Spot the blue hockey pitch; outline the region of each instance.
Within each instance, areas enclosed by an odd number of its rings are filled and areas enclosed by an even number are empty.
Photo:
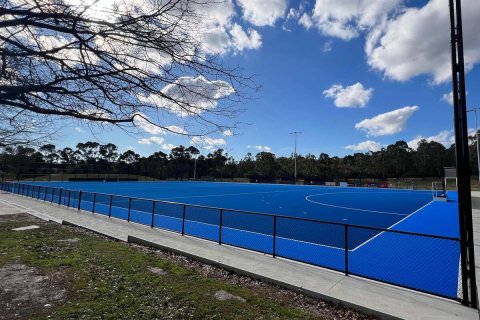
[[[219,240],[220,223],[222,243],[266,253],[273,254],[273,234],[276,233],[275,255],[345,272],[345,247],[348,251],[348,273],[399,285],[451,298],[458,297],[459,243],[454,238],[458,238],[458,229],[456,192],[449,192],[449,202],[432,202],[432,191],[385,189],[348,188],[313,186],[200,182],[37,182],[32,184],[84,192],[81,203],[82,209],[126,220],[130,210],[130,221],[179,232],[182,228],[183,204],[222,208],[221,223],[218,209],[189,206],[185,208],[185,223],[183,227],[186,234],[215,241]],[[440,236],[449,238],[437,238],[355,227],[362,226]],[[274,225],[273,216],[237,212],[232,210],[240,210],[280,215]],[[158,202],[152,207],[152,201],[134,200],[129,204],[129,199],[119,196],[166,201],[169,203]],[[320,220],[328,223],[291,219],[287,217]],[[345,238],[345,226],[339,224],[349,224],[348,231]],[[76,206],[78,200],[73,197],[72,206]],[[53,202],[58,201],[58,196],[53,195]],[[112,198],[103,194],[119,195]],[[93,201],[93,193],[98,193]]]

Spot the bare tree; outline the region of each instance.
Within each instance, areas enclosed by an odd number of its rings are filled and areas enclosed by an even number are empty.
[[[250,78],[242,76],[238,69],[224,66],[220,57],[206,50],[203,41],[205,34],[201,27],[208,6],[219,4],[208,0],[94,0],[86,1],[64,0],[0,0],[0,105],[2,109],[0,122],[1,130],[7,132],[13,130],[17,119],[36,119],[37,123],[49,119],[70,118],[125,127],[142,127],[150,132],[168,131],[179,134],[192,135],[203,135],[216,131],[222,131],[235,126],[235,116],[239,111],[238,104],[245,96],[244,92],[255,87]],[[21,124],[27,134],[32,127],[28,122]]]
[[[19,110],[13,110],[14,108],[5,107],[0,105],[0,148],[6,148],[18,145],[39,145],[50,137],[57,129],[49,119],[45,119],[45,117],[32,116],[30,112]]]

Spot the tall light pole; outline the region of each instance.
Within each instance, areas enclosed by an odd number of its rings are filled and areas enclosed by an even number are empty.
[[[480,108],[476,107],[478,108],[473,108],[467,111],[468,112],[474,112],[475,118],[475,135],[476,139],[477,157],[477,162],[478,174],[479,184],[480,182],[480,158],[479,139],[478,131],[477,118],[477,110],[479,110]]]
[[[294,184],[296,184],[297,178],[297,138],[298,134],[300,134],[302,133],[298,131],[294,131],[289,133],[292,134],[295,136],[294,143]]]
[[[196,180],[196,173],[197,161],[197,157],[195,157],[194,160],[194,180]]]

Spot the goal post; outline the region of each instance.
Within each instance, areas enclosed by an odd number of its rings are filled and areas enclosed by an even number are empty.
[[[433,181],[432,184],[432,198],[435,200],[446,198],[446,190],[445,185],[443,181]]]

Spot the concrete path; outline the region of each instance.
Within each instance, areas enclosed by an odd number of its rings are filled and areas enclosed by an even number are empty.
[[[232,247],[198,239],[140,225],[95,214],[89,213],[15,195],[2,193],[0,197],[0,212],[16,210],[29,213],[40,218],[66,224],[72,224],[86,228],[122,241],[134,242],[161,248],[188,256],[201,261],[285,287],[312,296],[339,303],[385,319],[420,319],[424,320],[479,319],[477,310],[465,307],[456,302],[419,293],[413,291],[350,276],[316,267]]]

